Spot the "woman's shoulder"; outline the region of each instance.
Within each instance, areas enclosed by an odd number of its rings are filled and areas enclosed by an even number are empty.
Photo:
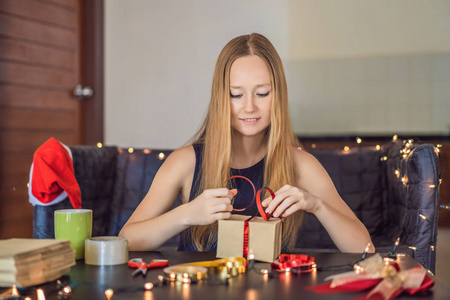
[[[309,173],[309,174],[318,172],[321,174],[323,174],[324,169],[320,162],[311,154],[301,148],[297,148],[293,147],[293,154],[294,162],[300,174]]]
[[[313,164],[317,162],[318,163],[317,159],[311,154],[304,150],[300,147],[291,147],[294,149],[292,150],[293,154],[294,161],[297,165],[300,164]]]
[[[165,165],[166,168],[175,169],[177,170],[177,173],[189,172],[195,168],[195,164],[196,160],[195,153],[194,149],[192,145],[188,145],[177,149],[172,152],[166,159],[163,165]]]
[[[181,163],[186,163],[188,164],[193,161],[195,164],[195,151],[193,145],[189,145],[176,149],[171,153],[167,159],[168,160],[172,160],[170,161]]]

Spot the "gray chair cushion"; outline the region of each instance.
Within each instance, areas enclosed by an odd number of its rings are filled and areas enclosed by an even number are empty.
[[[431,144],[413,145],[406,159],[400,151],[406,147],[401,140],[387,144],[377,151],[374,147],[353,148],[348,151],[337,149],[312,150],[309,152],[320,161],[328,172],[341,196],[367,228],[378,251],[390,251],[396,239],[400,237],[401,244],[399,249],[405,251],[434,273],[438,215],[439,179],[439,167],[438,158]],[[117,235],[122,227],[146,194],[156,173],[163,161],[159,157],[160,152],[168,156],[172,150],[154,150],[148,153],[136,148],[133,153],[114,147],[75,146],[71,148],[73,154],[75,175],[81,190],[83,208],[93,209],[94,213],[93,236]],[[296,244],[296,248],[333,251],[337,250],[329,235],[314,216],[306,213]],[[34,206],[34,238],[50,238],[54,237],[53,220],[54,209],[72,208],[68,199],[54,206]],[[170,240],[165,246],[175,246],[178,242],[178,235]],[[409,179],[405,185],[401,180],[402,176]],[[428,220],[423,220],[418,214],[426,216]],[[173,206],[180,205],[178,198]],[[394,173],[399,170],[399,177]],[[437,188],[429,188],[433,184]],[[416,247],[413,251],[409,246]]]

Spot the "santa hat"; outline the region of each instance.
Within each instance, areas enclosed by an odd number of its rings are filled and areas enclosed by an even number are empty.
[[[50,205],[55,204],[63,200],[66,192],[73,207],[77,209],[81,208],[81,192],[75,177],[72,159],[69,147],[65,148],[62,144],[52,137],[39,147],[34,154],[33,163],[30,178],[30,202],[34,205]]]

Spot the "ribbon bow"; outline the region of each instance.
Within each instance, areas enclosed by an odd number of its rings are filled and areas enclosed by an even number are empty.
[[[305,289],[314,291],[318,294],[324,294],[344,292],[361,291],[371,288],[374,288],[366,294],[358,298],[360,300],[373,298],[387,300],[395,298],[404,291],[411,295],[430,288],[434,285],[434,281],[429,275],[426,269],[419,265],[407,270],[400,270],[397,263],[386,263],[378,252],[369,258],[360,262],[359,264],[355,266],[355,271],[347,272],[330,276],[325,279],[326,281],[331,280],[331,282],[317,286],[309,287]]]

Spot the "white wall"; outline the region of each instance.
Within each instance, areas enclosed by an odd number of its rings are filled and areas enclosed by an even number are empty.
[[[287,1],[182,1],[106,0],[105,8],[105,143],[122,146],[164,148],[172,148],[179,147],[188,141],[198,129],[204,116],[209,102],[213,72],[218,54],[228,41],[236,36],[253,32],[259,32],[267,36],[285,56],[288,50]]]
[[[450,113],[450,92],[448,88],[450,61],[450,0],[339,0],[227,1],[211,0],[181,1],[107,0],[105,7],[105,142],[110,145],[161,148],[173,148],[181,146],[194,134],[203,119],[209,100],[213,70],[218,53],[230,39],[238,35],[254,32],[262,33],[270,39],[280,53],[287,71],[293,128],[298,134],[324,134],[412,132],[447,133]],[[392,118],[383,122],[365,122],[371,117],[360,117],[358,122],[351,118],[357,110],[366,115],[381,103],[391,103],[391,99],[401,99],[384,111],[378,111],[378,115],[391,111]],[[403,119],[412,119],[409,113],[399,118],[405,106],[411,111],[421,112],[427,105],[415,107],[417,103],[432,103],[436,113],[428,113],[428,117],[421,124],[404,125]],[[406,80],[399,87],[398,76]],[[416,100],[410,101],[410,95],[416,95]],[[397,123],[388,120],[395,119]]]
[[[288,79],[292,125],[298,135],[325,135],[354,134],[358,135],[399,134],[450,134],[450,0],[341,0],[297,1],[291,0],[289,9],[290,15],[289,54],[285,61]]]

